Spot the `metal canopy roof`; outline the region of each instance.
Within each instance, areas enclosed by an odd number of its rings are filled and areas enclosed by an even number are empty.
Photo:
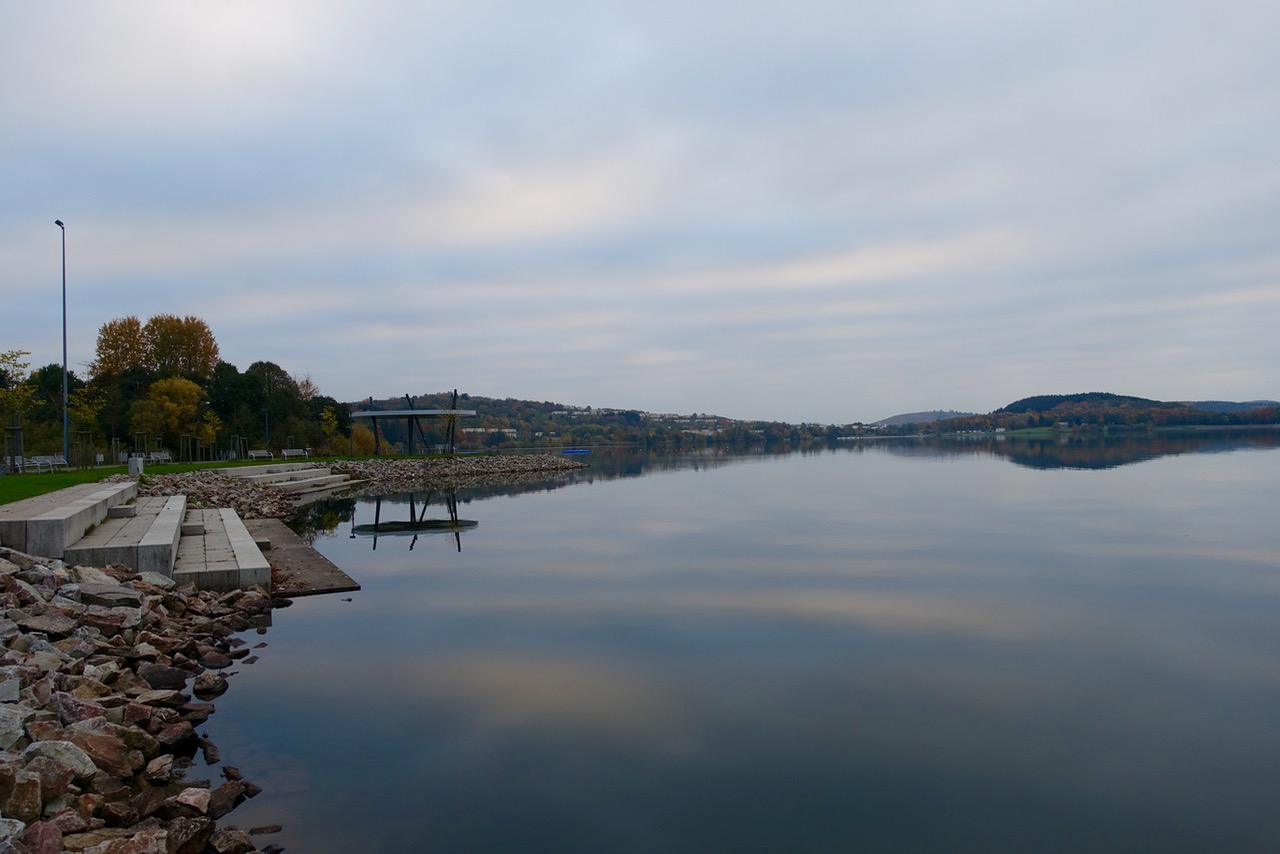
[[[447,416],[451,415],[462,416],[474,416],[477,412],[473,410],[451,409],[406,409],[402,410],[358,411],[350,413],[350,418],[369,418],[392,417],[421,416]]]

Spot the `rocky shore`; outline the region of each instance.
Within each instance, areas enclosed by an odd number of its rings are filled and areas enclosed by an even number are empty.
[[[271,608],[287,603],[261,588],[222,594],[175,586],[173,580],[153,573],[137,574],[124,567],[83,567],[0,548],[0,854],[252,854],[276,854],[284,849],[268,843],[259,850],[253,838],[280,828],[255,828],[248,833],[217,822],[259,789],[231,766],[221,766],[221,782],[197,778],[198,768],[219,765],[218,747],[196,730],[215,710],[209,701],[227,690],[228,667],[255,660],[247,642],[237,635],[269,624]],[[361,481],[359,491],[370,494],[524,481],[584,467],[583,463],[553,454],[514,456],[468,456],[444,459],[380,458],[327,464]],[[294,494],[208,470],[180,474],[143,476],[138,483],[140,495],[186,495],[191,507],[232,507],[244,518],[286,518],[297,510]]]
[[[267,484],[257,484],[224,474],[215,468],[182,473],[138,476],[128,475],[115,475],[105,479],[110,482],[139,480],[138,494],[145,497],[184,495],[190,508],[232,508],[243,519],[266,518],[287,518],[297,511],[297,495]]]
[[[248,642],[234,635],[268,624],[273,600],[263,588],[219,594],[174,587],[172,580],[156,574],[137,575],[122,567],[74,567],[0,547],[0,651],[0,854],[243,854],[283,850],[270,844],[259,850],[250,834],[216,822],[259,789],[229,766],[222,766],[220,783],[190,777],[197,752],[208,766],[218,762],[217,746],[196,731],[215,709],[208,701],[227,689],[226,668],[253,661]]]
[[[538,480],[559,473],[585,468],[587,464],[566,457],[550,454],[467,456],[429,459],[407,458],[381,458],[337,461],[314,464],[350,475],[357,483],[346,495],[375,495],[412,491],[426,487],[449,489]],[[186,495],[190,507],[233,508],[242,519],[287,518],[297,512],[298,495],[266,484],[256,484],[221,473],[217,468],[183,473],[136,476],[114,475],[108,481],[138,479],[140,496]]]
[[[329,464],[334,471],[344,472],[363,482],[353,494],[387,494],[418,490],[424,487],[451,489],[473,486],[486,486],[540,479],[587,467],[585,463],[561,455],[547,454],[522,454],[524,455],[466,456],[429,459],[403,458],[385,458],[354,460],[340,460]]]

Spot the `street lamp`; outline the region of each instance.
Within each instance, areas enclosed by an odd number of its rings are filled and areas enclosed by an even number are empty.
[[[65,224],[60,220],[55,220],[55,224],[60,228],[62,237],[62,411],[63,433],[63,460],[69,463],[69,433],[68,400],[67,336],[66,305],[66,253]]]

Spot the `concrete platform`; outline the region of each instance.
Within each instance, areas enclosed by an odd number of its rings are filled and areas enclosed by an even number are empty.
[[[107,483],[83,484],[0,506],[0,543],[23,552],[53,558],[63,558],[65,549],[83,537],[86,532],[106,519],[111,508],[124,504],[137,498],[137,482]]]
[[[168,576],[172,574],[186,511],[186,496],[140,498],[133,506],[134,515],[107,519],[64,550],[64,560],[70,563],[92,566],[125,565],[137,572],[155,572]]]
[[[304,480],[322,474],[330,474],[331,470],[313,463],[277,463],[263,465],[218,469],[220,473],[254,483],[264,483],[279,484],[293,480]]]
[[[185,536],[179,542],[172,576],[177,583],[193,582],[201,590],[227,591],[261,585],[271,589],[271,566],[234,510],[218,509],[190,510],[184,526],[193,531],[202,527],[202,533]]]
[[[331,468],[310,462],[278,463],[218,470],[227,475],[261,485],[268,485],[293,494],[299,503],[305,503],[338,492],[359,482],[351,479],[349,475],[342,473],[334,474]]]
[[[281,521],[274,519],[246,519],[244,524],[256,541],[269,543],[269,548],[264,553],[272,566],[274,583],[273,594],[292,597],[359,590],[361,585],[309,545]]]
[[[327,490],[343,485],[351,484],[347,474],[331,474],[328,469],[315,469],[322,474],[304,479],[293,480],[274,484],[285,491],[297,493]]]

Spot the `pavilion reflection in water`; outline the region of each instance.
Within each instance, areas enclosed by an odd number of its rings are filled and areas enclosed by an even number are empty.
[[[453,534],[459,553],[461,549],[461,533],[479,526],[477,521],[459,518],[456,492],[442,492],[443,506],[447,511],[448,518],[428,517],[433,493],[429,492],[419,501],[414,493],[388,496],[377,496],[373,499],[374,507],[374,521],[370,524],[356,524],[358,506],[352,510],[351,538],[362,537],[372,537],[374,551],[379,537],[397,537],[412,536],[408,550],[412,551],[420,536],[446,534]],[[408,519],[383,520],[382,513],[384,501],[389,505],[408,504]]]

